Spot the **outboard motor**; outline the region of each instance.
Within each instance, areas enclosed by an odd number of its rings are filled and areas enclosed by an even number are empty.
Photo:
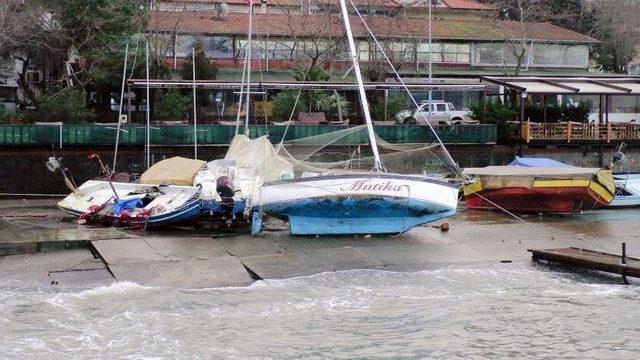
[[[220,176],[216,181],[216,191],[221,198],[221,207],[227,216],[229,217],[232,215],[234,204],[233,198],[235,194],[235,188],[233,182],[229,177],[225,176]]]

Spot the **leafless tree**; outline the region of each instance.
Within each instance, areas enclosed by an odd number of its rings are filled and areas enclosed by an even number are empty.
[[[513,56],[513,62],[503,57],[502,66],[506,76],[518,76],[525,64],[526,58],[529,52],[529,39],[537,34],[532,33],[537,29],[537,24],[546,22],[550,22],[554,23],[566,21],[579,15],[573,13],[567,9],[560,6],[554,1],[532,0],[488,0],[494,6],[494,11],[490,14],[494,27],[501,35],[510,55]]]
[[[37,103],[37,97],[27,78],[28,71],[31,66],[40,65],[52,57],[63,55],[65,50],[59,29],[52,14],[47,7],[46,1],[40,0],[15,1],[11,0],[0,0],[0,60],[16,62],[20,63],[17,82],[27,98],[27,104],[33,104]]]
[[[593,30],[593,36],[601,40],[600,51],[600,61],[605,69],[613,71],[617,73],[627,73],[629,64],[639,52],[640,48],[638,42],[640,39],[640,2],[636,0],[618,0],[614,1],[600,0],[591,0],[588,5],[595,15]]]

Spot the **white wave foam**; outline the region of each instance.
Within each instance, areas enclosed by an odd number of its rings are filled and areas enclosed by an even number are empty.
[[[107,286],[99,286],[95,288],[87,290],[82,291],[78,293],[69,294],[73,297],[81,298],[90,297],[100,297],[108,295],[118,295],[140,290],[147,290],[154,289],[154,287],[141,285],[134,282],[126,281],[119,282],[113,283]]]

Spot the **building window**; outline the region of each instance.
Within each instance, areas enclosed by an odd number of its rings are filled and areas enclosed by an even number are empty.
[[[431,43],[431,62],[448,63],[470,63],[470,44],[443,43]],[[429,61],[429,43],[419,43],[417,49],[417,56],[419,61]]]
[[[518,44],[498,43],[477,43],[474,47],[473,65],[505,66],[516,66],[518,61],[516,55],[514,55],[520,51]],[[528,53],[526,50],[521,63],[526,64]]]
[[[522,66],[545,67],[559,67],[582,68],[588,67],[588,46],[584,45],[539,44],[533,43],[529,43],[522,59]],[[490,66],[517,66],[517,61],[516,53],[521,51],[519,44],[495,43],[479,43],[474,45],[473,65]]]
[[[231,47],[232,41],[230,37],[220,36],[188,35],[176,35],[176,57],[184,57],[191,56],[192,49],[197,43],[201,44],[207,57],[212,58],[230,58],[233,56]]]
[[[264,59],[265,53],[265,41],[257,39],[258,38],[253,38],[251,44],[251,59]],[[237,50],[236,57],[240,58],[244,58],[248,42],[247,40],[237,40]]]
[[[269,58],[274,59],[292,59],[294,55],[295,47],[295,42],[291,41],[277,41],[269,40],[268,43],[268,50],[267,48]]]
[[[566,67],[584,68],[588,67],[588,61],[589,51],[588,46],[584,45],[583,46],[552,44],[534,44],[533,49],[533,61],[532,66]]]

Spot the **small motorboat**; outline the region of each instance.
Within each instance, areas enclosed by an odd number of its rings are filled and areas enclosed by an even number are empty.
[[[631,172],[627,173],[615,173],[613,176],[616,188],[615,196],[613,200],[609,205],[609,207],[617,208],[628,207],[636,207],[640,206],[640,173],[636,172]]]
[[[127,183],[91,180],[84,183],[72,193],[59,202],[58,206],[65,212],[78,217],[78,223],[98,224],[121,227],[145,228],[152,226],[168,225],[185,222],[199,216],[201,212],[200,189],[192,186],[158,185]]]
[[[194,175],[206,166],[206,162],[178,157],[173,157],[156,163],[140,176],[140,183],[131,183],[115,182],[110,178],[106,180],[91,180],[84,183],[61,201],[57,204],[63,211],[78,217],[78,223],[99,224],[122,227],[131,227],[135,228],[166,225],[181,223],[197,218],[201,215],[201,187],[193,186]]]

